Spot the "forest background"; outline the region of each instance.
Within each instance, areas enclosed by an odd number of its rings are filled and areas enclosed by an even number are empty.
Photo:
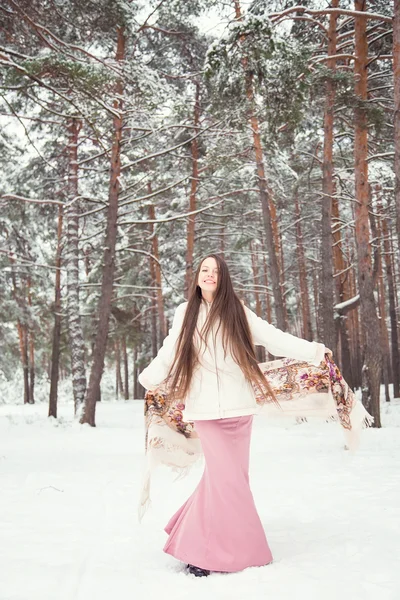
[[[103,370],[114,375],[112,394],[126,399],[144,397],[136,375],[155,355],[167,333],[176,305],[186,298],[198,260],[209,252],[220,252],[228,263],[236,291],[256,313],[285,331],[326,343],[351,387],[361,388],[362,400],[380,428],[379,387],[384,383],[386,401],[399,396],[400,179],[400,1],[341,0],[296,2],[279,0],[230,1],[194,0],[5,0],[1,3],[0,180],[0,402],[49,400],[49,415],[56,417],[60,383],[70,382],[77,419],[95,426],[95,408],[105,389]],[[259,361],[270,358],[258,347]]]

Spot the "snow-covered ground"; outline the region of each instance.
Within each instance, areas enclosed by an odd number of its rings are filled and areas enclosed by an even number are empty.
[[[338,424],[325,422],[303,423],[267,421],[262,417],[255,418],[252,442],[251,482],[254,496],[275,560],[271,565],[232,574],[213,574],[205,579],[186,575],[183,564],[162,552],[166,536],[162,527],[192,491],[201,475],[203,465],[197,464],[186,479],[173,482],[174,475],[165,469],[160,469],[153,481],[152,494],[153,504],[140,525],[137,519],[137,505],[143,461],[142,401],[102,402],[97,409],[97,427],[80,426],[72,420],[72,403],[60,404],[58,421],[46,419],[47,405],[0,405],[0,600],[147,600],[152,598],[204,600],[260,599],[275,600],[400,600],[400,401],[396,400],[389,405],[382,404],[383,429],[364,431],[360,450],[354,456],[344,451],[342,433]]]

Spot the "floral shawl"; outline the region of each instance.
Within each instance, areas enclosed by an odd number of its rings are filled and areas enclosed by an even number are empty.
[[[356,397],[342,376],[339,369],[327,353],[318,367],[304,361],[286,358],[263,363],[259,365],[271,386],[279,405],[276,404],[266,390],[253,385],[259,412],[272,416],[290,415],[294,417],[304,417],[317,416],[337,419],[345,432],[346,443],[345,448],[353,451],[358,447],[361,428],[372,424],[373,419]],[[168,401],[168,388],[165,386],[153,391],[147,391],[145,397],[145,442],[146,462],[139,507],[139,521],[143,517],[150,503],[150,484],[152,471],[160,464],[168,465],[181,476],[185,475],[189,469],[202,455],[201,445],[193,423],[183,421],[182,411],[185,404]]]

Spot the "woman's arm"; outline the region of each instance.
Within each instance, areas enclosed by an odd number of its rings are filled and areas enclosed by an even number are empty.
[[[157,355],[143,371],[139,374],[138,379],[141,384],[145,389],[150,390],[154,389],[160,385],[166,378],[170,367],[174,359],[176,342],[180,332],[186,308],[188,303],[184,302],[177,307],[174,315],[173,322],[168,334],[159,350]]]
[[[317,367],[323,359],[326,352],[331,353],[322,343],[312,342],[306,340],[282,331],[266,321],[259,317],[252,311],[248,307],[244,306],[245,311],[249,324],[253,338],[254,344],[264,346],[272,355],[280,357],[287,357],[310,362]]]

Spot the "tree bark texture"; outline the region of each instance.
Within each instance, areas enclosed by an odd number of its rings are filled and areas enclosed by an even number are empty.
[[[263,259],[263,270],[265,290],[265,297],[266,313],[266,317],[268,322],[271,323],[272,313],[271,309],[271,305],[268,286],[269,286],[268,281],[268,271],[265,253],[264,248],[264,239],[262,247],[263,251],[262,255]]]
[[[395,183],[396,226],[397,230],[397,239],[399,251],[400,251],[400,0],[394,0],[393,36],[393,72],[394,94],[394,141],[395,157],[394,161]]]
[[[345,258],[340,226],[341,225],[338,198],[333,194],[332,201],[332,220],[333,230],[332,232],[334,245],[333,250],[334,278],[336,294],[336,301],[340,303],[351,298],[350,287],[350,267]],[[336,348],[338,359],[337,361],[341,368],[344,377],[350,386],[354,388],[354,374],[352,368],[349,327],[350,313],[357,310],[357,305],[349,311],[337,311],[335,317],[336,339],[337,343]]]
[[[312,341],[312,331],[310,307],[307,280],[307,274],[306,261],[303,242],[303,237],[301,225],[301,213],[298,192],[298,187],[296,184],[294,192],[295,219],[296,221],[296,237],[297,259],[299,274],[300,297],[302,320],[302,336],[306,339]]]
[[[79,210],[80,204],[78,190],[78,137],[81,124],[77,118],[71,118],[67,127],[68,133],[68,205],[66,213],[67,221],[67,253],[66,257],[67,277],[67,305],[69,338],[71,358],[72,382],[75,411],[77,417],[84,402],[86,388],[85,357],[84,341],[80,314],[79,287]]]
[[[152,252],[154,259],[150,258],[150,267],[153,281],[157,288],[156,293],[159,328],[160,332],[160,340],[163,340],[167,336],[167,331],[162,290],[162,283],[161,270],[159,260],[160,260],[158,242],[157,232],[154,231],[154,226],[151,222],[150,227],[152,242]],[[150,220],[155,220],[156,217],[154,204],[149,206],[149,216]]]
[[[193,276],[194,245],[195,227],[195,221],[196,215],[193,214],[188,217],[187,234],[186,268],[185,289],[185,296],[187,299]],[[197,199],[197,193],[199,178],[199,154],[198,139],[197,137],[191,141],[192,172],[190,196],[189,201],[189,212],[196,211]],[[200,84],[197,80],[195,83],[195,93],[194,116],[193,122],[195,128],[198,128],[200,123]]]
[[[150,299],[151,307],[150,317],[151,325],[151,335],[152,355],[153,359],[156,355],[158,350],[157,312],[157,298],[152,292]],[[156,281],[156,262],[151,255],[149,258],[149,267],[152,285],[154,288]],[[154,245],[153,243],[155,236],[153,223],[149,223],[150,235],[152,241],[152,252],[154,256]],[[154,205],[150,205],[148,208],[149,215],[149,219],[154,219],[155,217]],[[149,181],[148,186],[148,190],[151,194],[151,184]],[[162,340],[165,336],[160,337]],[[161,322],[160,327],[161,329]]]
[[[28,318],[26,305],[25,290],[20,291],[17,281],[17,275],[14,267],[15,263],[15,259],[11,254],[9,258],[11,265],[11,269],[12,291],[15,302],[19,309],[22,319],[18,316],[17,321],[17,326],[21,363],[23,372],[24,392],[24,404],[31,403],[30,394],[30,387],[29,376],[30,372],[29,367],[28,338],[29,340],[28,323]]]
[[[247,59],[243,55],[242,64],[246,81],[246,92],[249,109],[248,112],[248,119],[251,126],[255,156],[257,175],[257,183],[259,190],[265,234],[265,241],[268,253],[271,282],[272,286],[276,319],[277,325],[281,330],[285,331],[287,326],[280,277],[280,272],[278,260],[279,252],[279,240],[274,234],[270,202],[270,194],[267,183],[260,129],[258,117],[255,112],[255,104],[252,74],[248,72],[247,63]],[[237,21],[243,19],[239,0],[234,0],[235,13]]]
[[[107,219],[104,248],[102,278],[100,296],[98,307],[98,326],[94,345],[93,360],[85,403],[81,418],[81,423],[87,423],[95,427],[95,411],[96,403],[100,395],[100,385],[104,367],[104,363],[109,327],[109,319],[111,311],[115,266],[115,255],[117,231],[118,202],[120,187],[121,157],[121,148],[123,121],[122,115],[123,105],[122,101],[123,87],[121,79],[116,86],[117,99],[114,100],[114,108],[118,113],[113,119],[113,138],[111,154],[111,162]],[[121,63],[125,57],[125,29],[120,25],[117,29],[117,45],[116,60]]]
[[[61,314],[61,264],[62,246],[61,242],[63,221],[63,207],[59,205],[58,214],[57,241],[56,260],[55,290],[54,309],[54,320],[52,344],[51,365],[50,384],[49,407],[48,415],[57,418],[58,386],[59,378],[60,343],[62,315]]]
[[[378,195],[377,202],[377,209],[381,216],[381,237],[383,245],[383,255],[384,259],[386,276],[387,292],[389,303],[389,312],[391,335],[391,358],[393,389],[393,394],[395,398],[400,397],[400,363],[399,342],[396,307],[396,295],[394,283],[394,273],[390,240],[390,233],[387,219],[383,213],[382,200],[380,196],[381,192],[380,185],[376,185],[376,190]],[[382,284],[382,293],[384,293],[384,287]]]
[[[35,402],[34,397],[35,375],[35,344],[34,329],[31,327],[27,329],[27,334],[29,341],[29,401],[32,405]],[[27,282],[28,306],[32,309],[31,279],[31,275],[28,275]]]
[[[380,427],[380,392],[381,358],[380,344],[376,342],[380,339],[380,328],[375,306],[369,223],[368,145],[368,120],[366,106],[368,97],[367,82],[368,45],[366,30],[367,21],[365,17],[355,16],[355,51],[356,59],[354,63],[355,83],[355,93],[358,99],[354,114],[354,146],[355,168],[355,232],[358,267],[358,283],[360,298],[360,309],[363,345],[362,386],[362,399],[365,406],[374,418],[374,427]],[[356,11],[366,11],[366,0],[355,0],[354,6]]]
[[[122,358],[123,362],[124,372],[124,399],[129,401],[129,375],[128,356],[126,340],[126,336],[123,334],[121,341]]]
[[[332,237],[332,204],[335,191],[333,175],[334,114],[335,97],[336,93],[334,77],[336,70],[336,59],[332,58],[327,61],[327,66],[330,70],[332,76],[327,78],[325,89],[326,90],[324,114],[324,137],[323,160],[322,200],[321,205],[322,210],[321,221],[321,274],[319,300],[320,308],[319,313],[321,321],[320,326],[320,335],[325,345],[335,351],[337,343],[333,304],[335,295],[334,291]],[[331,14],[329,18],[327,55],[332,56],[336,55],[337,29],[336,31],[337,14]],[[332,8],[338,8],[339,0],[332,0],[331,4]]]

